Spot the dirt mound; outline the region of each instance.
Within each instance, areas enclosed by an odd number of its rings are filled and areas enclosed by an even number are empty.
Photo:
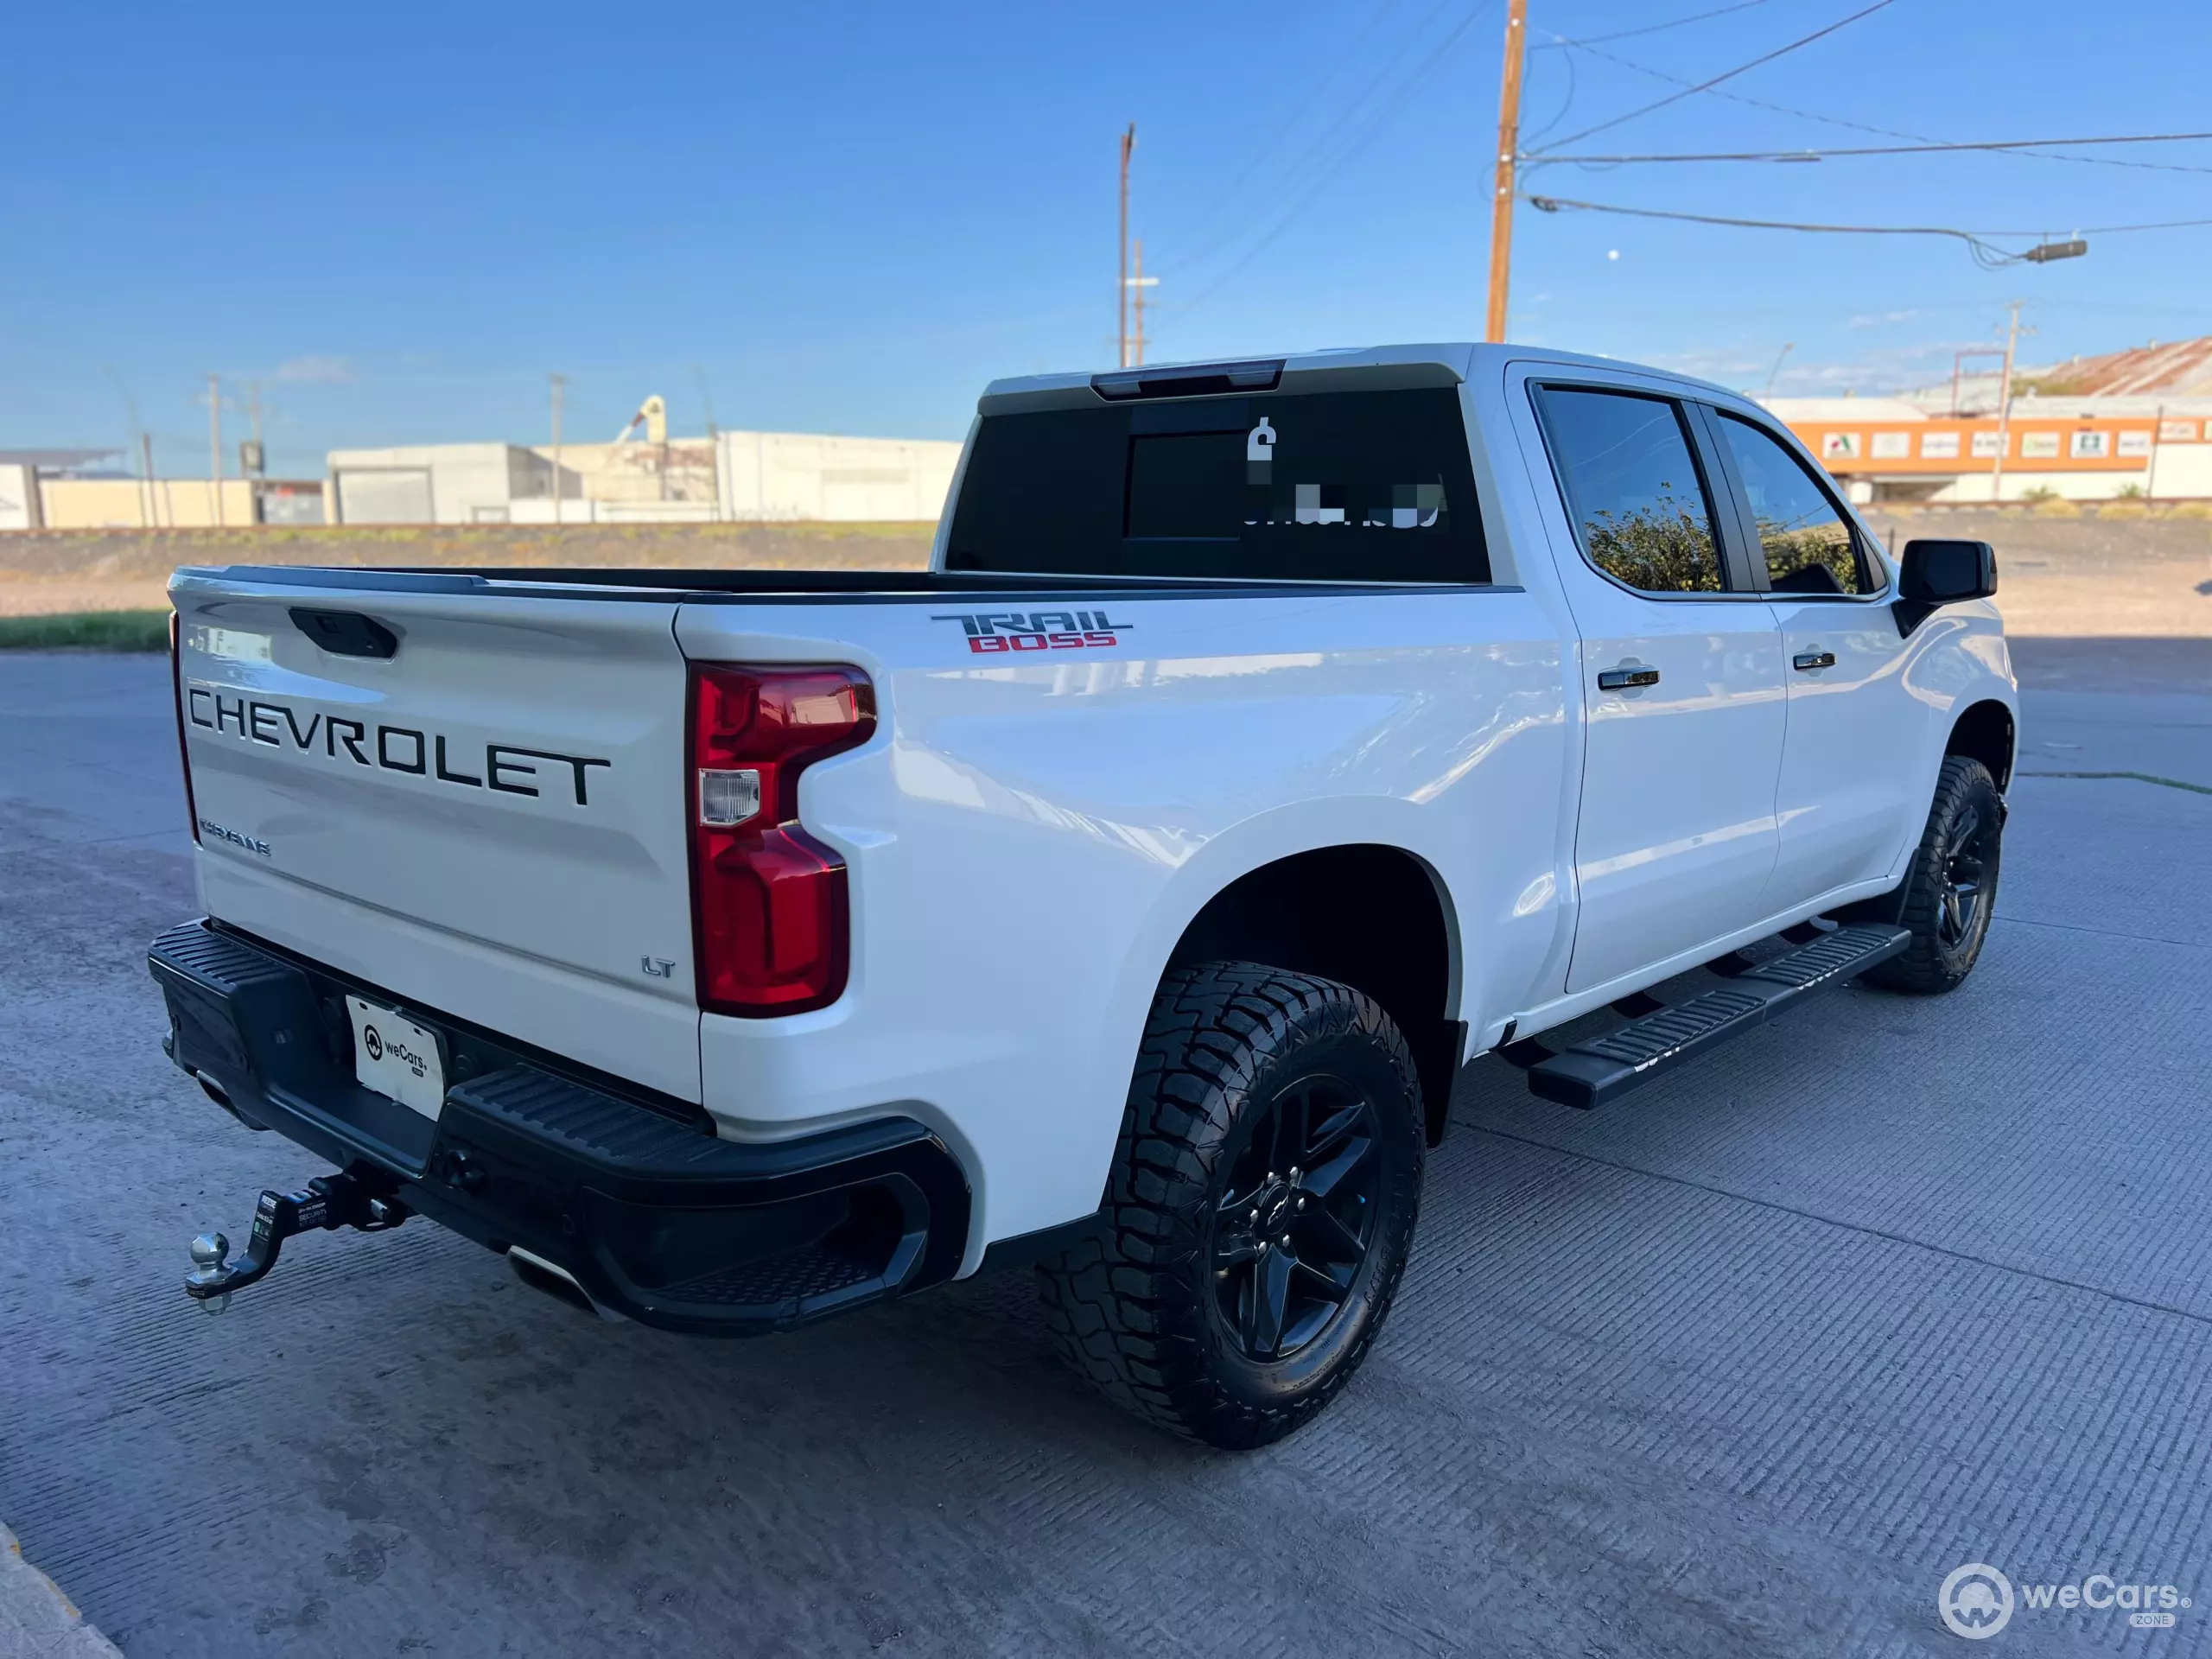
[[[926,564],[934,524],[724,524],[669,526],[598,525],[568,528],[508,526],[270,527],[230,530],[28,531],[0,535],[0,578],[86,581],[163,579],[179,565],[239,563],[368,565],[606,566],[613,567],[911,569]]]

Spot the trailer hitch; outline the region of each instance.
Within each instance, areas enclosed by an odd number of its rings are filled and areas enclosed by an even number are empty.
[[[186,1278],[184,1290],[210,1314],[221,1313],[228,1305],[232,1293],[260,1281],[276,1265],[283,1241],[300,1233],[349,1227],[365,1232],[386,1231],[401,1224],[413,1212],[393,1195],[374,1192],[359,1176],[341,1173],[310,1180],[307,1191],[288,1193],[265,1189],[259,1197],[245,1259],[237,1266],[226,1265],[230,1243],[221,1232],[199,1235],[190,1244],[194,1269]]]

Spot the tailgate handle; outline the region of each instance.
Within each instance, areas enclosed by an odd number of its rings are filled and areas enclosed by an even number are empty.
[[[375,619],[357,613],[296,607],[289,612],[295,624],[321,647],[333,654],[386,660],[395,656],[400,641],[392,630]]]

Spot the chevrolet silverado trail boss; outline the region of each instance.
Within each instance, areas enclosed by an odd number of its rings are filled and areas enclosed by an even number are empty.
[[[301,1192],[264,1192],[242,1261],[215,1235],[194,1240],[189,1294],[213,1308],[268,1271],[291,1234],[430,1217],[503,1254],[529,1284],[603,1315],[700,1335],[776,1331],[1006,1264],[1032,1265],[1069,1360],[1119,1403],[1154,1424],[1220,1446],[1265,1444],[1319,1412],[1358,1366],[1393,1301],[1458,1069],[1493,1051],[1562,1107],[1599,1107],[1819,990],[1856,976],[1906,994],[1948,991],[1974,966],[1995,895],[2017,703],[1986,543],[1916,540],[1895,563],[1789,433],[1745,398],[1665,372],[1520,347],[1461,344],[999,381],[982,396],[926,573],[188,568],[175,574],[175,690],[204,913],[152,944],[174,1061],[244,1124],[277,1130],[336,1166]]]

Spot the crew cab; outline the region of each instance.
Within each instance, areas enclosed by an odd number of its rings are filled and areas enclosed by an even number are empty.
[[[1973,969],[1994,903],[2018,704],[1986,543],[1917,540],[1893,560],[1789,432],[1745,397],[1668,372],[1520,346],[1450,344],[998,380],[983,393],[926,573],[186,568],[174,576],[175,691],[203,912],[154,942],[174,1060],[241,1122],[286,1135],[334,1166],[305,1192],[263,1193],[244,1261],[217,1235],[195,1240],[189,1292],[216,1309],[267,1271],[293,1233],[431,1218],[503,1253],[530,1283],[596,1313],[702,1335],[776,1331],[1004,1265],[1033,1266],[1071,1361],[1126,1408],[1198,1441],[1252,1446],[1294,1429],[1343,1387],[1384,1321],[1460,1067],[1496,1052],[1562,1109],[1601,1106],[1822,988],[1858,976],[1906,994],[1950,990]]]

